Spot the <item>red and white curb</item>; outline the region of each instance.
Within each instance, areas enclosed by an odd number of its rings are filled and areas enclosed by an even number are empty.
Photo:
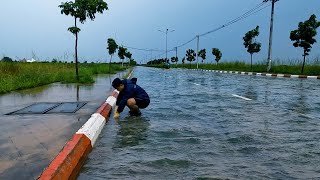
[[[108,120],[112,110],[116,103],[116,99],[120,91],[114,90],[104,103],[100,106],[96,113],[92,114],[88,121],[79,129],[71,139],[67,142],[63,148],[51,163],[42,173],[38,179],[43,180],[51,180],[76,179],[88,155],[91,151],[96,141],[104,126]],[[133,70],[128,76],[128,79],[132,74]]]
[[[320,76],[314,76],[298,75],[282,74],[276,74],[264,73],[248,72],[233,71],[229,71],[213,70],[196,69],[192,69],[192,70],[199,71],[203,71],[219,73],[237,74],[246,75],[264,76],[271,77],[279,77],[294,78],[311,79],[320,79]]]

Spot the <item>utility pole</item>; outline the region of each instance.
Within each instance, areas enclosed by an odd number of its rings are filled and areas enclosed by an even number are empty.
[[[177,47],[175,47],[176,55],[177,58]]]
[[[168,31],[170,30],[168,29],[165,30],[167,31],[157,30],[163,33],[165,33],[166,37],[166,62],[167,60],[167,36],[168,32],[174,32],[175,30]]]
[[[197,70],[198,68],[198,59],[199,45],[199,35],[195,36],[197,37],[197,49],[196,56],[197,66]]]
[[[271,58],[272,54],[272,43],[273,27],[274,11],[274,6],[276,1],[279,1],[277,0],[264,0],[263,2],[273,1],[272,2],[271,16],[270,25],[270,30],[269,41],[268,56],[268,62],[267,71],[268,73],[271,69],[271,65],[272,59],[271,61],[272,56]]]

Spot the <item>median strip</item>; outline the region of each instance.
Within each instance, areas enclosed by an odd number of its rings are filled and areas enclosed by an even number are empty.
[[[39,178],[40,180],[67,179],[76,179],[80,171],[80,170],[96,142],[98,137],[102,130],[104,126],[109,119],[110,114],[116,103],[116,99],[120,91],[114,90],[111,94],[107,99],[89,119],[74,135],[65,145],[63,148],[46,169],[42,173]],[[132,74],[133,70],[128,76],[129,79]]]

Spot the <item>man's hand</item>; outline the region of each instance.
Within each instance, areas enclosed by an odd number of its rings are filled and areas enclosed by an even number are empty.
[[[114,117],[116,119],[120,117],[120,113],[116,111],[115,110],[113,118]]]

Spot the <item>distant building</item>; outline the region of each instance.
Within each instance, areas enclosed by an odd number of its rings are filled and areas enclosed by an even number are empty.
[[[36,62],[36,60],[32,58],[31,60],[26,60],[26,62],[31,63]]]

